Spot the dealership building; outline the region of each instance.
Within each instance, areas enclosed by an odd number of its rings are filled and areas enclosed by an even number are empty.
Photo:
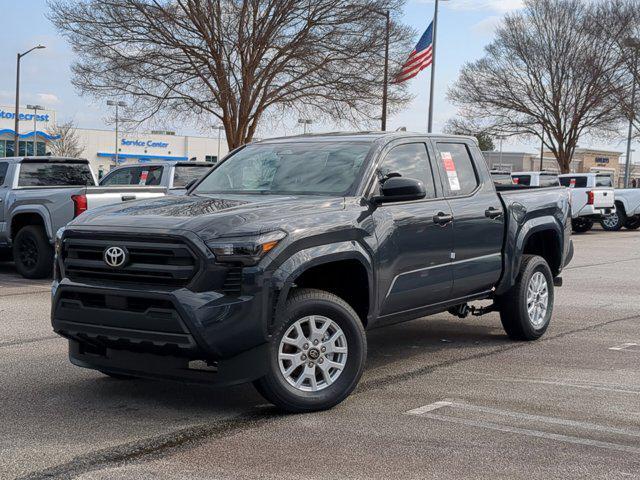
[[[116,162],[116,138],[114,130],[76,128],[76,135],[83,150],[82,157],[88,159],[96,172],[107,172],[117,164],[142,163],[161,161],[203,161],[216,162],[219,157],[223,157],[228,151],[223,131],[220,143],[218,141],[218,130],[214,130],[215,138],[199,136],[185,136],[166,131],[140,132],[119,131],[117,142],[117,163]],[[34,155],[34,136],[36,140],[36,155],[46,155],[49,143],[58,140],[50,132],[56,121],[56,111],[50,110],[29,111],[21,106],[19,125],[19,156]],[[14,132],[15,107],[0,105],[0,157],[14,156]]]

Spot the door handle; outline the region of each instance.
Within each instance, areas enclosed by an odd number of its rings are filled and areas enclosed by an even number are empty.
[[[122,195],[121,198],[123,202],[129,201],[136,200],[136,196],[134,195]]]
[[[444,226],[452,222],[454,218],[453,215],[449,214],[445,214],[444,212],[440,212],[433,216],[433,222],[439,225]]]
[[[493,207],[489,207],[485,212],[485,215],[487,218],[494,219],[499,217],[502,216],[502,211]]]

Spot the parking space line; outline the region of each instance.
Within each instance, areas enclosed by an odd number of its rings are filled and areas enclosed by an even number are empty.
[[[541,438],[569,443],[625,452],[629,453],[640,454],[640,448],[636,447],[607,442],[584,438],[554,433],[516,427],[479,420],[473,420],[426,413],[422,417],[440,421],[492,430],[507,433],[518,434],[532,437]]]
[[[632,453],[640,453],[640,448],[626,445],[587,438],[513,426],[487,421],[456,417],[444,414],[432,413],[444,407],[472,411],[489,415],[504,416],[533,422],[577,428],[605,433],[631,437],[640,437],[640,430],[631,430],[605,426],[592,423],[539,415],[534,415],[515,411],[505,410],[450,401],[440,401],[404,412],[408,415],[414,415],[429,419],[504,432],[589,446]]]
[[[625,343],[617,346],[611,347],[610,346],[609,350],[620,351],[625,351],[640,352],[640,348],[632,348],[635,347],[640,347],[640,344],[636,343]]]

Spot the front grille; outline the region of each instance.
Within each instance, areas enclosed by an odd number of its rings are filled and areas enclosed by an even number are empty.
[[[62,257],[64,269],[64,275],[75,281],[96,282],[107,280],[119,282],[172,287],[185,287],[197,272],[197,258],[187,245],[178,239],[146,238],[139,238],[128,240],[118,236],[76,237],[71,236],[64,240]],[[113,268],[106,264],[103,257],[106,249],[114,246],[126,248],[129,254],[129,261],[123,267]]]

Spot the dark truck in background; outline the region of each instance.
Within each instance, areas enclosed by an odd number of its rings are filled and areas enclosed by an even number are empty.
[[[148,377],[223,385],[252,381],[262,395],[286,411],[302,412],[329,408],[346,398],[359,382],[367,355],[366,329],[448,311],[460,317],[497,311],[509,338],[534,341],[545,333],[553,313],[554,286],[560,286],[562,268],[572,259],[571,216],[568,193],[564,188],[495,187],[476,141],[466,137],[394,133],[366,133],[308,136],[268,140],[237,149],[194,186],[187,196],[133,202],[88,212],[70,224],[56,241],[57,257],[52,299],[53,330],[69,340],[71,362],[117,378]],[[470,305],[472,301],[490,299],[492,304],[481,308]]]

